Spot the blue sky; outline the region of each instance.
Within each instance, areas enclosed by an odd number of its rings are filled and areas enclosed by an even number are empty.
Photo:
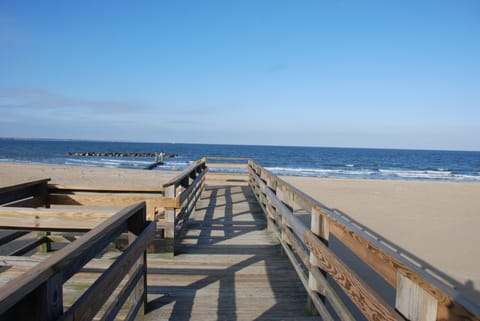
[[[24,137],[174,142],[316,146],[452,149],[480,150],[480,1],[341,1],[25,1],[1,0],[0,8],[0,137]]]

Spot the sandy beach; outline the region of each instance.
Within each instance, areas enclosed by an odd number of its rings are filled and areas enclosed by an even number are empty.
[[[172,178],[179,174],[173,171],[144,170],[130,169],[107,168],[41,164],[37,163],[30,163],[26,164],[18,163],[0,162],[0,186],[6,186],[39,179],[50,178],[52,184],[57,184],[75,186],[121,187],[158,187]]]
[[[296,177],[282,177],[287,181],[329,207],[339,209],[375,233],[392,242],[400,249],[407,252],[418,261],[470,298],[474,302],[480,302],[480,252],[478,248],[480,237],[478,230],[480,223],[480,183],[370,180],[364,179],[339,179]],[[0,187],[43,178],[52,178],[52,183],[79,186],[157,187],[178,174],[177,172],[64,166],[40,164],[23,164],[1,162],[0,167]]]
[[[284,177],[282,178],[330,208],[340,210],[375,233],[393,243],[402,250],[408,252],[420,263],[455,287],[475,302],[480,302],[480,251],[477,246],[480,242],[480,183],[472,183],[382,180],[352,179],[335,179],[300,177]]]

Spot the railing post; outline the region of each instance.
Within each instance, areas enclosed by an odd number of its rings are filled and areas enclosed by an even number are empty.
[[[318,209],[312,207],[311,216],[311,230],[314,234],[318,236],[323,243],[328,246],[329,233],[329,229],[328,220],[320,213]],[[313,275],[311,271],[309,271],[308,283],[309,289],[320,294],[323,301],[325,298],[325,292],[320,285],[316,280]],[[317,259],[313,253],[310,254],[309,260],[312,268],[318,268],[319,265]],[[317,311],[310,297],[308,299],[308,309],[311,314],[317,314]],[[326,278],[326,273],[322,272],[324,275]]]
[[[135,287],[129,297],[131,307],[134,306],[140,297],[142,301],[142,307],[139,312],[139,314],[144,314],[146,310],[147,304],[147,269],[146,250],[140,256],[135,264],[134,263],[128,274],[131,279],[134,275],[139,267],[143,265],[143,274],[142,278]],[[128,238],[129,246],[135,241],[137,237],[144,229],[147,223],[146,220],[146,204],[142,210],[138,212],[134,215],[128,219],[127,223],[128,233]]]
[[[174,255],[175,247],[175,228],[176,208],[165,208],[165,232],[164,236],[166,241],[166,252],[170,254]],[[165,193],[165,197],[170,198],[176,198],[176,185],[171,185],[166,188]]]
[[[24,297],[23,300],[17,303],[4,314],[2,316],[2,320],[15,321],[25,321],[29,320],[48,321],[57,320],[63,313],[63,286],[61,273],[58,273],[44,282],[37,288]]]

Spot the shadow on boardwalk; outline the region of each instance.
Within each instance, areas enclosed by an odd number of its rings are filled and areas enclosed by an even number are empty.
[[[249,187],[238,185],[210,186],[206,188],[179,242],[179,254],[172,259],[158,258],[150,258],[149,265],[148,291],[149,297],[148,313],[140,319],[147,320],[316,320],[316,317],[308,316],[306,312],[307,297],[304,289],[288,259],[281,256],[280,246],[272,234],[267,231],[265,218]]]

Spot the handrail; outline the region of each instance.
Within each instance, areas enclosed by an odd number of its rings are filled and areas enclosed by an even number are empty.
[[[151,193],[156,194],[164,192],[164,187],[144,187],[146,188],[138,187],[111,187],[89,186],[77,186],[54,184],[48,184],[48,189],[52,191],[68,191],[85,192],[108,193],[139,193],[146,194]]]
[[[321,298],[333,299],[333,306],[338,315],[343,313],[344,309],[332,293],[318,269],[331,276],[351,299],[368,319],[396,320],[400,318],[398,313],[390,306],[377,296],[374,291],[357,276],[355,272],[337,257],[328,246],[329,233],[333,235],[391,285],[396,291],[396,308],[408,319],[455,320],[480,320],[480,308],[452,289],[441,283],[354,225],[327,207],[250,160],[250,184],[260,204],[291,260],[299,260],[308,274],[301,277],[308,286],[307,291],[319,313],[329,320],[329,315],[323,315],[325,309]],[[296,216],[293,207],[300,207],[311,216],[311,230]],[[406,288],[417,291],[417,295],[430,304],[410,301],[405,302]],[[412,310],[430,307],[430,310],[424,314]],[[351,320],[347,313],[340,318],[343,320]]]
[[[165,188],[164,197],[164,201],[170,201],[170,204],[164,207],[165,220],[162,225],[164,228],[165,248],[161,250],[175,255],[175,239],[182,231],[189,216],[195,207],[195,205],[200,196],[205,184],[205,177],[207,170],[206,159],[203,158],[198,160],[174,178],[162,186]]]
[[[166,183],[162,184],[163,188],[166,188],[173,185],[173,186],[177,187],[187,178],[193,173],[198,172],[205,169],[206,167],[206,162],[205,158],[202,158],[189,166],[183,171],[178,175]]]
[[[16,207],[19,204],[28,202],[29,205],[32,204],[43,206],[47,206],[47,193],[48,195],[47,187],[47,183],[51,179],[47,178],[45,179],[37,180],[14,185],[4,187],[0,187],[0,205],[2,205],[15,202]],[[27,199],[32,198],[34,199]]]
[[[0,293],[0,318],[8,320],[53,320],[59,318],[63,320],[73,320],[75,315],[88,319],[92,319],[104,304],[126,275],[130,277],[126,285],[138,289],[142,294],[134,302],[131,312],[132,318],[142,306],[146,304],[146,260],[145,251],[155,232],[155,222],[146,221],[145,212],[145,203],[142,202],[125,208],[90,231],[74,242],[69,244],[28,271],[19,278],[11,281],[5,285]],[[64,312],[63,303],[63,284],[124,231],[128,231],[133,237],[129,246],[100,277],[69,309]],[[116,303],[123,305],[131,291],[124,291],[124,295],[118,298]],[[115,308],[111,308],[109,313],[115,314]],[[132,267],[136,270],[130,275]]]

